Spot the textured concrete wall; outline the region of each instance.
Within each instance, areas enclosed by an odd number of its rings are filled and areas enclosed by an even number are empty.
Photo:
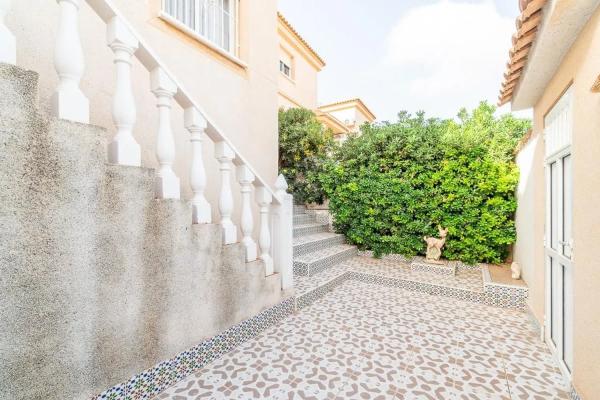
[[[153,196],[153,169],[105,165],[106,134],[101,128],[50,119],[35,111],[37,75],[0,64],[0,168],[0,368],[0,399],[84,399],[168,358],[279,301],[281,296],[278,275],[264,279],[264,268],[261,263],[244,264],[242,245],[221,246],[220,227],[214,225],[191,225],[191,208],[186,201],[158,201]]]

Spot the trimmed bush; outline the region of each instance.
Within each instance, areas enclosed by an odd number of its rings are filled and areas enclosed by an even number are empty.
[[[405,112],[400,112],[398,122],[362,126],[362,135],[348,140],[338,149],[320,177],[335,219],[335,228],[361,249],[373,250],[376,256],[391,253],[397,253],[411,256],[425,253],[426,247],[423,236],[437,236],[437,225],[448,227],[449,233],[443,253],[445,258],[467,262],[503,262],[508,254],[508,246],[515,241],[514,212],[516,208],[515,191],[518,180],[518,171],[513,159],[513,149],[529,127],[529,121],[516,119],[509,115],[498,119],[494,117],[495,107],[483,103],[471,113],[461,110],[458,122],[438,119],[426,119],[423,113],[412,116]]]
[[[285,177],[289,186],[289,190],[294,196],[295,202],[308,203],[322,203],[324,199],[324,192],[318,177],[323,170],[323,166],[334,144],[331,130],[327,129],[317,120],[315,115],[312,111],[301,108],[292,108],[287,110],[279,109],[279,170]]]

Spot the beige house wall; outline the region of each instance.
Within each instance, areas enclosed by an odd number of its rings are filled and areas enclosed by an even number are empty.
[[[590,88],[600,73],[600,18],[598,9],[580,34],[534,108],[534,136],[540,137],[535,145],[532,169],[528,178],[527,189],[519,197],[522,209],[518,211],[517,220],[518,243],[515,249],[515,259],[522,264],[526,272],[525,277],[530,288],[530,305],[538,321],[543,325],[544,311],[544,253],[543,248],[545,195],[544,168],[544,143],[542,139],[545,116],[567,88],[572,84],[573,94],[573,138],[572,142],[573,170],[573,229],[574,251],[573,273],[574,289],[574,351],[573,384],[582,399],[596,399],[600,391],[600,310],[600,265],[598,247],[600,240],[600,133],[600,94],[591,92]],[[533,244],[533,249],[524,249],[527,243]],[[526,218],[518,213],[532,213]]]
[[[200,103],[209,117],[266,181],[274,183],[277,175],[278,134],[277,129],[279,45],[277,35],[277,0],[261,0],[261,7],[254,7],[251,0],[241,0],[239,8],[239,58],[246,66],[241,65],[217,53],[159,18],[160,0],[114,0],[113,3],[173,74]],[[49,111],[49,100],[57,83],[53,65],[53,51],[57,28],[59,8],[55,1],[41,0],[15,1],[5,20],[9,28],[17,37],[18,65],[40,73],[40,104],[43,111]],[[82,89],[90,101],[91,123],[107,128],[107,141],[114,133],[111,112],[112,95],[115,87],[113,54],[106,44],[106,25],[85,2],[81,2],[80,25],[86,68],[81,84]],[[158,119],[155,96],[150,92],[149,73],[135,59],[132,76],[137,108],[137,121],[133,134],[142,148],[142,166],[156,168],[155,139]],[[183,110],[174,103],[172,122],[177,154],[174,169],[181,180],[182,198],[188,199],[192,196],[189,184],[190,153],[189,136],[183,125]],[[208,176],[207,197],[213,208],[213,220],[217,220],[218,191],[220,180],[212,142],[205,138],[204,157]],[[236,205],[233,219],[239,220],[239,185],[233,183]]]
[[[306,53],[307,51],[297,39],[289,31],[285,25],[279,22],[278,27],[279,49],[280,59],[285,58],[291,58],[291,78],[280,72],[277,74],[278,78],[277,80],[279,89],[279,106],[284,108],[297,107],[303,107],[312,110],[317,109],[317,93],[318,73],[322,68],[315,63],[314,57],[307,57]],[[276,64],[279,65],[279,59]]]

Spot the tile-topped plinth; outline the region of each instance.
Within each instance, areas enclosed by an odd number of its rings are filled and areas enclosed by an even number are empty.
[[[440,261],[439,263],[431,262],[422,257],[416,257],[411,261],[410,266],[411,270],[415,272],[426,272],[443,275],[456,275],[457,268],[455,263],[451,263],[447,261]]]

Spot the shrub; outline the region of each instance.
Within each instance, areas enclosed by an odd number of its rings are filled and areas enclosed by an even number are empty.
[[[507,257],[508,245],[516,240],[513,216],[516,206],[514,193],[518,179],[518,172],[513,160],[513,148],[529,126],[529,122],[508,116],[497,119],[493,116],[495,108],[483,102],[471,115],[462,109],[458,122],[436,119],[426,119],[423,113],[412,116],[405,112],[400,112],[398,122],[363,126],[362,135],[348,140],[338,149],[320,177],[330,203],[330,209],[334,215],[336,229],[361,248],[373,250],[376,255],[398,253],[410,256],[424,253],[426,249],[423,236],[437,236],[437,225],[449,228],[449,234],[443,254],[448,259],[469,262],[501,262]]]
[[[331,131],[327,129],[317,120],[315,115],[312,111],[301,108],[292,108],[287,110],[279,109],[279,170],[285,177],[288,183],[290,191],[294,196],[296,202],[311,202],[322,203],[324,199],[324,194],[321,183],[318,178],[326,159],[333,146],[333,136]]]

